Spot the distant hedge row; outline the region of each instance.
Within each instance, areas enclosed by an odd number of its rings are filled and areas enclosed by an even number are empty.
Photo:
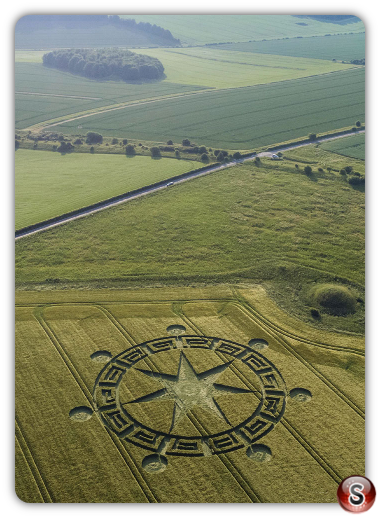
[[[164,68],[161,62],[156,58],[131,52],[132,51],[117,49],[64,49],[50,52],[43,55],[43,65],[79,74],[89,78],[100,79],[116,77],[126,81],[133,81],[153,79],[158,79],[163,76]]]

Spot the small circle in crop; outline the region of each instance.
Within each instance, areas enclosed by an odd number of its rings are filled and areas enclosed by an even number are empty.
[[[167,466],[168,462],[165,456],[158,454],[153,454],[145,457],[142,462],[142,466],[144,470],[150,473],[159,473],[165,470]]]

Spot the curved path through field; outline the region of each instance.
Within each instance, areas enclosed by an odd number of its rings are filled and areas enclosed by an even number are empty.
[[[94,213],[109,208],[163,189],[169,188],[176,184],[182,183],[191,179],[225,169],[241,163],[254,160],[257,156],[262,157],[267,157],[272,155],[274,151],[268,151],[255,154],[223,164],[212,165],[205,170],[186,173],[185,178],[172,177],[153,185],[149,185],[134,192],[129,192],[119,196],[117,200],[113,199],[109,199],[92,206],[84,207],[72,213],[65,214],[51,220],[43,221],[35,225],[21,229],[16,231],[15,236],[16,240],[57,226]],[[290,150],[324,141],[328,141],[356,134],[364,133],[365,129],[339,135],[322,137],[312,142],[306,142],[295,144],[286,145],[276,148],[276,152]]]

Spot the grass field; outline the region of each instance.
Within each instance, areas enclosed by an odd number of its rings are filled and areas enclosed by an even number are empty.
[[[338,483],[353,472],[364,475],[364,344],[361,338],[342,334],[323,332],[316,338],[313,328],[291,319],[274,305],[261,287],[234,290],[220,287],[205,289],[106,290],[87,292],[21,292],[16,297],[16,419],[17,426],[16,492],[23,501],[84,502],[335,502]],[[204,437],[216,430],[226,428],[224,415],[236,426],[258,406],[262,389],[257,376],[238,358],[229,367],[227,362],[234,358],[228,354],[204,349],[176,349],[182,343],[174,341],[175,349],[151,355],[128,371],[118,389],[119,399],[139,422],[153,430],[165,430],[172,402],[159,400],[128,404],[128,398],[144,395],[162,386],[161,382],[137,371],[138,366],[149,372],[176,372],[180,354],[199,373],[216,366],[225,370],[218,378],[219,386],[228,386],[228,392],[219,392],[215,399],[224,414],[216,418],[215,412],[192,404],[176,427],[182,437],[178,455],[166,454],[167,466],[164,471],[153,473],[147,466],[147,457],[154,452],[144,449],[144,436],[133,444],[102,424],[98,412],[80,419],[68,418],[72,409],[82,406],[93,409],[95,405],[92,394],[97,375],[104,365],[89,358],[100,349],[114,356],[136,344],[168,335],[166,328],[171,325],[182,325],[190,335],[215,336],[245,345],[254,338],[268,343],[268,347],[261,352],[282,376],[286,387],[285,413],[273,430],[253,443],[264,446],[266,453],[247,456],[247,443],[238,438],[237,450],[212,455],[213,443],[205,456],[193,457],[185,440],[194,449],[196,442],[185,439],[193,434]],[[309,401],[293,399],[288,393],[296,387],[306,389],[311,396]],[[198,382],[194,375],[187,384],[194,391]],[[174,447],[169,442],[166,452]],[[235,386],[240,393],[232,393]]]
[[[219,88],[232,88],[280,81],[299,78],[341,70],[347,69],[351,66],[321,60],[258,54],[243,52],[229,52],[221,49],[212,47],[180,49],[143,49],[136,51],[159,59],[165,67],[166,81],[179,84],[192,84],[200,86]]]
[[[187,48],[152,48],[139,50],[160,59],[165,66],[166,80],[142,85],[111,81],[96,81],[64,72],[43,67],[41,62],[42,52],[40,47],[28,52],[26,48],[16,50],[15,82],[16,98],[16,129],[38,130],[53,123],[55,129],[72,134],[85,133],[91,129],[110,136],[134,138],[147,141],[162,142],[170,139],[180,143],[186,137],[199,144],[238,150],[249,149],[305,136],[311,132],[324,132],[349,126],[357,119],[364,120],[364,68],[333,62],[330,53],[332,49],[341,57],[364,57],[364,36],[362,22],[328,23],[286,15],[250,16],[229,16],[227,25],[225,16],[189,15],[180,17],[167,15],[161,19],[169,24],[178,22],[177,31],[185,21],[196,40],[201,31],[211,38],[224,24],[226,41],[240,41],[236,44]],[[297,38],[298,30],[303,34],[325,34],[328,27],[331,34],[353,32],[336,36]],[[253,29],[257,36],[249,38],[269,41],[243,41]],[[287,40],[272,39],[274,35],[286,37],[291,29],[293,37]],[[238,27],[240,36],[238,40],[233,39]],[[358,55],[353,56],[350,49],[355,49]]]
[[[19,149],[16,154],[15,161],[16,174],[15,179],[15,219],[16,229],[39,222],[44,220],[146,185],[150,184],[195,168],[194,162],[162,158],[158,160],[148,157],[136,156],[131,158],[121,155],[81,154],[77,153],[64,155],[57,153],[34,150]]]
[[[365,133],[284,151],[281,160],[271,160],[269,152],[248,160],[15,241],[15,487],[17,496],[24,502],[129,503],[335,503],[339,482],[353,474],[365,475],[365,164],[364,159]],[[365,68],[331,61],[364,58],[364,24],[358,19],[328,22],[288,15],[132,15],[138,21],[148,21],[170,30],[184,46],[176,48],[159,48],[163,41],[107,26],[95,32],[63,29],[16,34],[16,79],[15,229],[50,218],[200,167],[200,154],[187,154],[182,139],[207,147],[215,162],[214,150],[261,151],[274,144],[349,128],[365,120]],[[42,66],[43,49],[68,47],[131,47],[162,60],[166,76],[163,81],[143,84],[92,80]],[[73,154],[45,150],[59,143],[56,136],[43,133],[60,133],[73,142],[90,131],[100,132],[105,139],[89,153],[90,145],[76,142]],[[162,159],[150,158],[150,146],[166,144]],[[138,156],[126,157],[124,140],[136,147]],[[175,148],[180,150],[181,160],[170,158]]]
[[[183,44],[196,45],[219,42],[237,42],[254,40],[275,39],[284,37],[307,36],[355,32],[361,32],[365,30],[363,22],[359,21],[355,23],[340,24],[317,21],[310,18],[303,19],[288,15],[219,15],[215,14],[209,15],[164,15],[148,14],[146,15],[134,15],[135,21],[144,21],[156,24],[170,30],[175,38],[179,38]]]
[[[21,240],[16,243],[16,285],[37,285],[51,282],[87,286],[158,283],[221,282],[244,280],[273,283],[274,292],[286,292],[284,306],[312,322],[305,300],[306,292],[314,282],[329,282],[339,278],[361,292],[364,284],[364,193],[353,189],[338,172],[318,172],[318,162],[314,154],[302,156],[296,154],[293,158],[301,166],[311,163],[314,172],[310,178],[296,170],[292,160],[277,164],[263,158],[261,167],[248,163],[179,185],[167,192],[161,192],[90,217]],[[353,317],[326,317],[324,322],[352,330],[363,330],[363,313],[359,310]],[[317,150],[325,156],[330,153]]]
[[[363,160],[365,159],[365,134],[361,134],[348,137],[332,142],[327,142],[322,145],[323,149],[345,156]]]

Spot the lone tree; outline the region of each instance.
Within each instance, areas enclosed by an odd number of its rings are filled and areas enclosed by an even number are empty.
[[[357,126],[355,127],[359,127],[357,128],[361,127],[361,122],[360,121],[356,121],[355,125]]]
[[[305,166],[304,171],[306,175],[310,175],[312,172],[312,168],[309,166]]]

